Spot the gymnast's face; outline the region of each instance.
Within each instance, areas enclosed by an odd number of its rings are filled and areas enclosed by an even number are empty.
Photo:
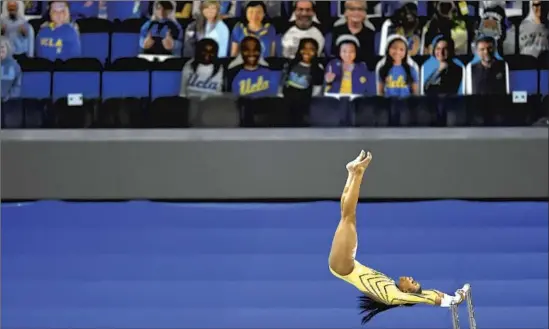
[[[411,277],[400,277],[399,280],[398,286],[400,290],[406,293],[416,293],[420,291],[421,289],[421,285]]]

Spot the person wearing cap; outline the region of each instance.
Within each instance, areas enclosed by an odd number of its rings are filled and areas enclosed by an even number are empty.
[[[478,95],[493,95],[495,94],[504,95],[508,93],[507,68],[505,61],[501,60],[496,57],[496,51],[497,47],[495,39],[490,36],[481,36],[475,42],[476,58],[468,65],[468,69],[470,77],[470,93]]]
[[[70,22],[70,14],[68,5],[66,1],[54,1],[50,3],[49,9],[50,21],[44,23],[41,27],[37,35],[35,48],[37,57],[46,58],[53,61],[57,59],[65,60],[81,56],[81,48],[80,37],[77,25]]]
[[[338,58],[331,60],[328,64],[326,70],[325,79],[326,85],[325,92],[343,95],[361,95],[366,93],[367,72],[368,70],[365,63],[357,60],[357,55],[360,51],[360,44],[357,38],[351,35],[344,35],[339,37],[336,42],[338,49]]]

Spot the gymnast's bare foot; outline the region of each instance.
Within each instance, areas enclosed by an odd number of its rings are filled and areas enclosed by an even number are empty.
[[[356,159],[348,163],[346,167],[349,172],[351,173],[364,172],[364,171],[368,166],[372,159],[372,154],[369,152],[366,153],[363,149],[359,155]]]

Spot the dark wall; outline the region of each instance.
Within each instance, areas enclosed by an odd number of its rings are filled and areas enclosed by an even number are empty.
[[[3,131],[1,154],[3,199],[129,199],[158,198],[169,199],[338,198],[346,178],[345,164],[357,155],[361,149],[370,150],[374,156],[361,196],[375,198],[543,198],[548,196],[548,130],[540,128],[469,129],[316,129],[154,130],[113,130]]]

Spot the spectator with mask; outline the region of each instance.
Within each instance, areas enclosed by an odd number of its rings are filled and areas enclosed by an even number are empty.
[[[336,22],[332,34],[332,43],[331,48],[333,56],[338,56],[338,49],[336,42],[341,35],[353,35],[361,46],[360,51],[356,56],[361,60],[365,60],[369,57],[374,54],[375,42],[375,26],[367,19],[367,2],[363,1],[345,1],[344,4],[345,8],[344,13],[344,17]]]
[[[141,28],[139,44],[141,53],[152,55],[166,55],[181,56],[182,38],[182,29],[175,18],[174,11],[175,5],[173,1],[158,1],[154,3],[154,12],[150,20],[146,22]]]
[[[236,57],[239,52],[239,43],[247,36],[254,36],[260,40],[262,48],[262,57],[264,58],[276,55],[275,54],[275,43],[276,33],[274,28],[270,23],[266,21],[266,5],[261,1],[249,1],[246,5],[244,12],[245,12],[245,17],[242,22],[237,23],[232,32],[231,40],[232,44],[231,49],[231,56]]]
[[[359,53],[360,45],[356,37],[349,35],[345,35],[338,38],[337,43],[339,56],[328,63],[326,70],[325,78],[326,86],[325,93],[330,93],[342,95],[362,95],[366,93],[367,72],[368,70],[365,63],[357,60],[357,54]]]
[[[57,59],[65,60],[81,56],[81,45],[79,32],[76,24],[71,23],[69,8],[67,2],[63,1],[52,1],[49,10],[50,21],[44,23],[39,30],[36,40],[36,56],[48,59],[53,61]]]
[[[418,68],[416,63],[409,57],[408,44],[408,40],[402,36],[398,35],[394,35],[389,38],[385,57],[379,61],[376,67],[377,83],[377,94],[381,96],[396,97],[405,97],[419,94],[418,81]]]
[[[188,61],[183,68],[180,95],[182,97],[207,95],[222,95],[224,78],[224,71],[223,67],[219,61],[217,56],[218,52],[218,45],[214,40],[205,38],[200,40],[197,44],[194,58]]]
[[[2,1],[2,12],[0,18],[1,34],[9,39],[13,47],[13,55],[25,55],[28,57],[33,57],[34,53],[34,31],[32,27],[25,18],[24,11],[25,9],[23,1]]]
[[[400,6],[394,12],[391,18],[385,21],[382,27],[380,47],[380,55],[384,55],[387,46],[388,40],[394,34],[402,36],[407,40],[409,56],[415,56],[421,52],[421,39],[422,33],[419,19],[417,11],[417,5],[415,2],[407,1],[402,1]]]
[[[520,54],[538,57],[540,53],[549,50],[549,2],[539,1],[529,1],[529,11],[527,16],[521,23],[519,29],[519,44],[518,49]],[[515,52],[515,40],[516,30],[514,25],[508,32],[504,45],[504,54],[511,54]]]
[[[282,36],[281,42],[282,46],[282,55],[286,58],[293,58],[297,52],[299,45],[301,39],[308,38],[312,38],[316,40],[319,46],[319,56],[323,52],[325,40],[323,34],[316,25],[315,5],[313,1],[303,0],[294,1],[294,16],[290,20],[296,19],[289,28]]]
[[[462,94],[464,91],[464,64],[454,57],[454,40],[443,35],[439,35],[433,39],[432,52],[432,56],[422,65],[422,93],[427,95],[448,94]]]
[[[261,45],[259,40],[252,36],[247,36],[242,41],[240,46],[241,50],[242,64],[235,66],[231,65],[229,76],[231,81],[227,83],[230,87],[232,93],[238,96],[249,97],[259,97],[274,96],[277,94],[280,76],[275,74],[267,67],[260,64],[261,54]]]
[[[508,80],[508,68],[506,62],[497,58],[496,41],[491,35],[485,37],[481,37],[475,42],[476,57],[467,65],[466,72],[468,80],[467,86],[468,88],[467,94],[486,95],[504,95],[509,93]]]
[[[445,37],[453,39],[455,46],[455,53],[458,55],[463,55],[468,53],[468,33],[466,23],[455,1],[446,0],[444,1],[433,2],[436,9],[433,18],[427,22],[423,29],[422,44],[422,49],[423,53],[428,54],[432,52],[431,46],[434,38],[439,35],[444,35]]]
[[[217,42],[218,46],[218,57],[223,58],[228,56],[228,51],[230,34],[227,25],[223,22],[220,10],[221,8],[219,1],[206,0],[200,4],[201,11],[194,22],[193,22],[187,27],[185,35],[184,57],[191,57],[194,53],[195,43],[204,38],[208,38]]]
[[[2,102],[5,102],[11,99],[15,99],[20,96],[22,72],[19,64],[13,57],[11,41],[5,37],[0,37],[0,49],[1,69],[2,73],[1,78],[1,92]]]

